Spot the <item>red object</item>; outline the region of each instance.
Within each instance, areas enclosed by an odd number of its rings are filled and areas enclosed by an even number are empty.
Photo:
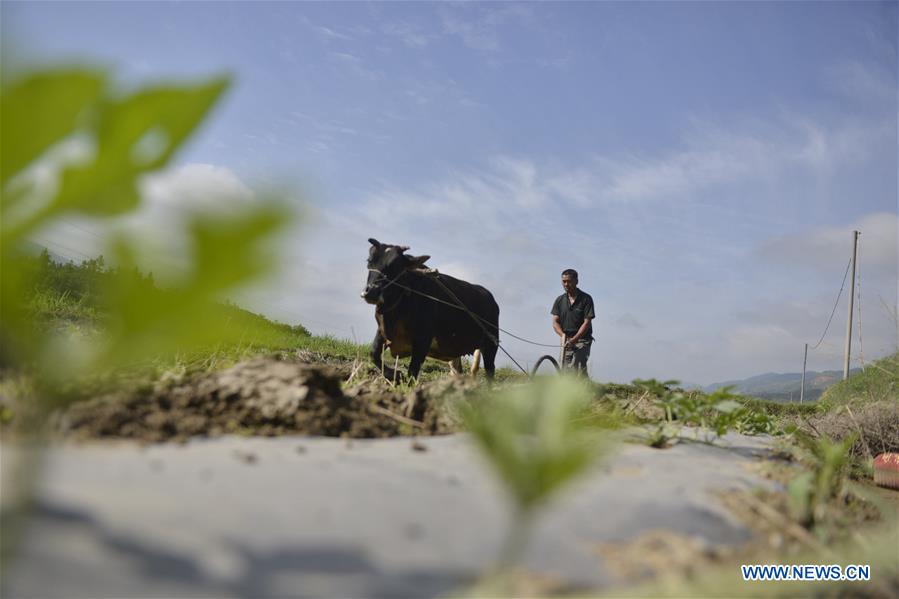
[[[899,454],[895,453],[885,453],[877,456],[874,460],[874,481],[877,485],[891,488],[899,490]]]

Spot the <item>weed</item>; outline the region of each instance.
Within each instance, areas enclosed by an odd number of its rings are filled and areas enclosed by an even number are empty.
[[[668,447],[674,443],[678,437],[681,429],[668,421],[663,421],[650,426],[647,430],[645,436],[645,443],[651,447],[658,449],[663,449]]]
[[[795,477],[788,483],[788,496],[791,515],[803,526],[810,528],[824,521],[834,500],[845,499],[847,476],[851,460],[849,450],[856,438],[852,435],[841,441],[835,441],[826,436],[815,438],[797,429],[792,435],[802,452],[801,459],[809,468]]]
[[[678,382],[673,380],[661,382],[654,379],[634,381],[634,385],[650,397],[664,411],[664,420],[650,428],[645,439],[649,445],[655,447],[666,447],[679,434],[681,426],[687,425],[698,426],[708,431],[706,440],[712,442],[714,436],[719,438],[731,430],[746,434],[773,433],[776,428],[773,419],[767,414],[754,410],[740,401],[741,397],[731,392],[732,387],[725,387],[708,394],[697,391],[685,391],[676,388],[672,389]]]

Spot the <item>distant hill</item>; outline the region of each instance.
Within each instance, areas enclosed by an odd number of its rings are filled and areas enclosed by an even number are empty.
[[[710,392],[725,386],[734,386],[736,392],[764,399],[786,402],[799,400],[802,377],[802,373],[767,373],[740,380],[734,380],[715,383],[703,387],[704,392]],[[842,371],[831,370],[822,372],[806,371],[805,390],[805,401],[813,401],[818,399],[826,389],[842,380]],[[854,374],[861,369],[851,369],[850,374]]]

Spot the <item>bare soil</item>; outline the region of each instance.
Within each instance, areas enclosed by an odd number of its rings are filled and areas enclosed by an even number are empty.
[[[185,440],[190,437],[235,434],[271,436],[301,434],[356,438],[377,438],[404,435],[438,435],[458,431],[449,402],[475,394],[478,388],[472,380],[450,377],[405,390],[392,386],[385,380],[372,377],[345,389],[346,369],[329,365],[306,363],[300,358],[258,357],[221,371],[195,375],[184,380],[162,380],[148,388],[127,392],[116,392],[75,404],[54,416],[54,427],[60,434],[77,439],[123,438],[152,443],[170,440]]]

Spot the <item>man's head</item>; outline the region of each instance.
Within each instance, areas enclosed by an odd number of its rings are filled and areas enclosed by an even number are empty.
[[[576,270],[572,269],[567,269],[562,272],[561,279],[562,285],[566,292],[570,294],[576,291],[578,282],[578,274]]]

